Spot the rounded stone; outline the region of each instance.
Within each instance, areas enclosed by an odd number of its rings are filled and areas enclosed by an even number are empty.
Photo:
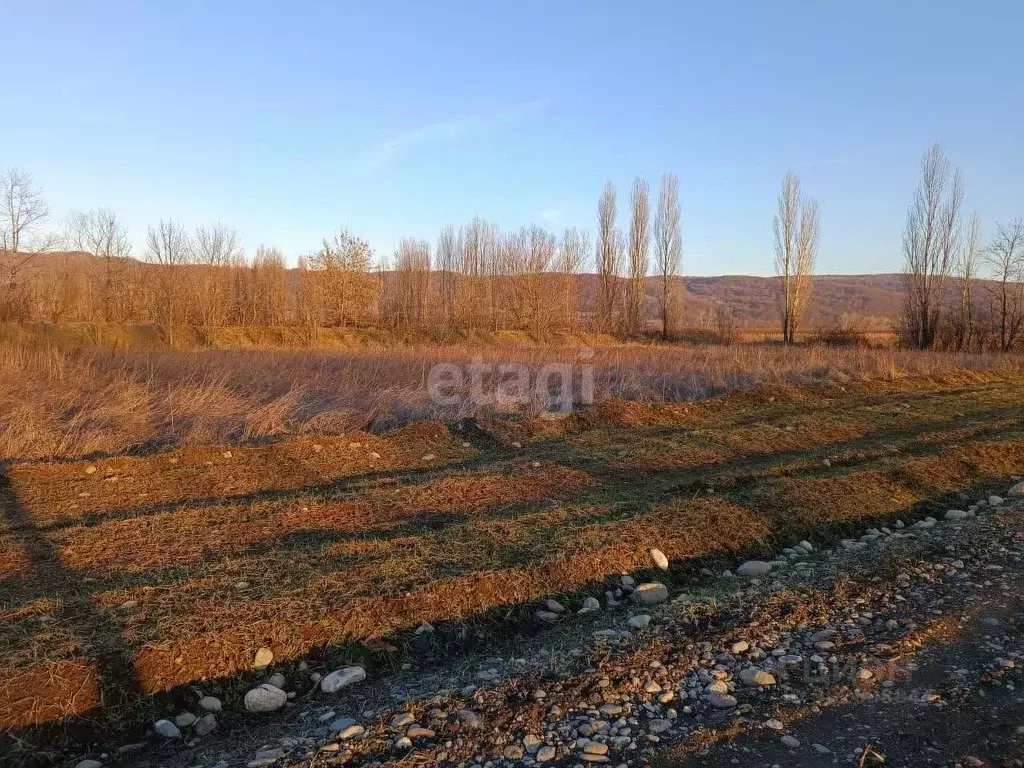
[[[247,711],[255,713],[266,713],[275,711],[283,707],[287,701],[287,695],[284,691],[266,683],[258,687],[250,690],[245,695],[243,703]]]
[[[362,681],[366,679],[366,673],[364,668],[357,666],[352,666],[336,670],[327,675],[320,680],[320,688],[325,693],[334,693],[346,687]]]
[[[666,555],[659,549],[655,548],[651,548],[648,554],[653,564],[662,571],[667,571],[669,568],[669,561]]]

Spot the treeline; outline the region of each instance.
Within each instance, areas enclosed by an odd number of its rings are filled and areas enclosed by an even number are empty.
[[[0,321],[156,323],[173,345],[175,327],[193,326],[210,339],[219,327],[296,325],[306,330],[311,341],[325,327],[455,328],[541,332],[594,330],[633,335],[647,331],[648,315],[643,302],[652,256],[661,279],[658,312],[664,330],[679,325],[675,313],[680,307],[681,224],[676,177],[663,177],[656,213],[652,221],[647,183],[637,179],[633,189],[628,236],[617,226],[616,190],[609,184],[602,193],[597,243],[598,307],[585,310],[578,276],[589,265],[591,242],[588,232],[572,227],[557,235],[533,224],[508,233],[480,217],[459,228],[445,227],[435,242],[404,238],[390,257],[379,258],[365,240],[345,230],[323,241],[318,249],[299,257],[297,268],[289,269],[282,251],[261,245],[248,257],[237,231],[220,224],[190,228],[171,218],[149,228],[142,260],[134,258],[127,229],[112,211],[101,209],[70,215],[59,235],[44,234],[48,210],[40,191],[26,174],[9,170],[0,179],[1,210],[0,237]]]
[[[322,328],[464,329],[580,332],[597,331],[629,337],[653,333],[670,339],[686,333],[682,281],[682,227],[678,181],[672,173],[662,176],[653,213],[647,181],[635,179],[621,227],[618,194],[610,181],[599,195],[594,241],[585,230],[571,228],[556,234],[533,224],[508,232],[479,217],[460,227],[444,227],[435,242],[407,237],[388,256],[376,254],[365,240],[346,230],[326,239],[292,268],[278,248],[262,245],[247,255],[237,231],[220,224],[190,228],[171,218],[148,228],[144,251],[136,256],[124,224],[106,208],[70,214],[58,235],[48,229],[49,211],[42,193],[26,173],[0,171],[0,321],[156,324],[172,345],[177,327],[190,326],[209,341],[225,326],[295,326],[313,344]],[[1024,345],[1024,222],[997,223],[990,244],[982,245],[979,215],[961,222],[963,186],[959,171],[953,172],[937,144],[924,157],[921,183],[909,211],[903,240],[905,307],[896,329],[904,345],[923,348],[1008,351]],[[798,176],[791,172],[783,179],[773,226],[776,275],[775,307],[783,342],[796,342],[812,292],[820,238],[819,203],[805,196]],[[733,341],[739,329],[724,303],[694,323],[721,341]],[[862,338],[853,322],[816,337],[826,342],[855,343]],[[589,295],[581,296],[582,272],[596,272]]]

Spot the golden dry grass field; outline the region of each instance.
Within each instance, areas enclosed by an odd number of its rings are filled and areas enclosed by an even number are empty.
[[[454,422],[420,420],[386,433],[285,434],[272,441],[211,445],[166,443],[151,451],[114,451],[85,458],[8,461],[3,470],[0,527],[0,728],[20,739],[37,741],[75,732],[132,732],[200,680],[238,711],[257,648],[270,647],[276,664],[328,669],[354,659],[376,670],[395,664],[423,621],[441,627],[465,622],[488,631],[513,632],[529,624],[538,599],[595,591],[616,574],[649,570],[646,550],[657,545],[673,562],[669,583],[717,560],[760,554],[800,537],[834,538],[868,521],[885,521],[972,489],[1016,479],[1024,472],[1024,374],[1002,369],[831,383],[810,387],[767,385],[694,402],[634,402],[615,397],[559,420],[481,416]]]

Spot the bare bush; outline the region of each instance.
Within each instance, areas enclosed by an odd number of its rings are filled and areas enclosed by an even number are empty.
[[[843,315],[837,323],[830,328],[818,330],[812,337],[812,342],[836,348],[867,347],[870,343],[859,318],[853,315]]]

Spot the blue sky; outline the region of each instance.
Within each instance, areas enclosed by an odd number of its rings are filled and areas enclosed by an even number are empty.
[[[783,174],[792,167],[822,207],[821,272],[897,271],[902,227],[924,150],[937,139],[965,175],[967,211],[978,210],[988,232],[995,220],[1024,215],[1024,64],[1019,53],[1024,4],[1017,2],[622,2],[194,2],[0,2],[8,65],[0,126],[0,166],[29,170],[44,189],[57,221],[72,208],[111,207],[127,222],[140,255],[147,225],[172,216],[190,225],[222,221],[238,228],[249,252],[261,243],[277,244],[293,258],[345,226],[388,253],[401,236],[435,237],[440,227],[482,215],[509,229],[534,221],[558,231],[572,225],[594,229],[596,200],[606,178],[619,186],[621,226],[632,177],[674,172],[681,178],[685,272],[770,274],[773,203]]]

